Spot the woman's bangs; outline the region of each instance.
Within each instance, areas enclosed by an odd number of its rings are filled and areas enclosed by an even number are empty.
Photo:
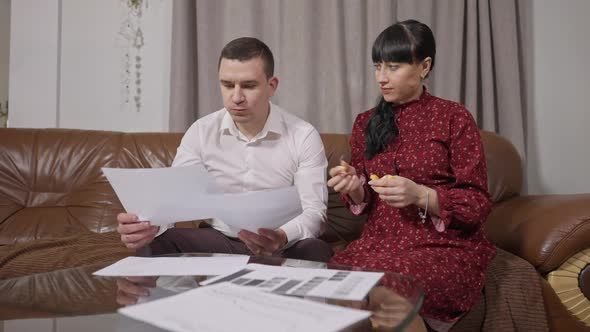
[[[403,29],[404,28],[399,27],[395,30],[396,26],[392,26],[381,33],[374,42],[372,50],[372,57],[373,63],[389,62],[406,63],[414,63],[413,49],[413,45]]]

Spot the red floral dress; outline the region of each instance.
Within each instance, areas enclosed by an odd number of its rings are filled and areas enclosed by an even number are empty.
[[[355,121],[350,142],[352,151],[351,164],[362,178],[368,179],[371,173],[383,176],[387,174],[405,177],[437,191],[440,209],[440,217],[428,216],[424,224],[419,216],[417,207],[413,205],[400,209],[389,206],[365,183],[365,204],[354,205],[347,196],[342,196],[353,213],[368,212],[368,218],[360,238],[332,257],[333,263],[390,271],[413,276],[424,290],[425,296],[421,314],[430,324],[429,319],[450,323],[455,321],[476,303],[483,287],[486,268],[495,254],[495,247],[484,237],[483,226],[491,208],[491,203],[487,189],[487,180],[485,158],[479,131],[470,113],[460,104],[433,96],[425,90],[418,100],[399,106],[395,119],[400,132],[397,138],[382,152],[369,160],[364,156],[365,148],[364,130],[373,110],[359,114]],[[387,277],[383,282],[388,285]]]

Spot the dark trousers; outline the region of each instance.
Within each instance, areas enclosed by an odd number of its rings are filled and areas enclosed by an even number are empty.
[[[153,240],[148,248],[143,249],[137,254],[145,255],[147,249],[151,255],[160,255],[164,254],[198,252],[203,253],[224,253],[233,254],[254,255],[241,240],[225,236],[220,232],[212,228],[171,228]],[[326,262],[330,259],[333,254],[332,248],[325,242],[319,239],[312,238],[299,241],[277,254],[281,257],[315,261]]]

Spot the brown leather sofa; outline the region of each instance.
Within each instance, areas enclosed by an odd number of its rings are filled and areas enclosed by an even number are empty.
[[[112,232],[116,226],[116,216],[123,208],[101,171],[101,167],[121,167],[132,168],[165,167],[171,164],[182,134],[172,133],[128,133],[97,131],[55,129],[0,129],[0,246],[27,242],[38,239],[58,239],[75,234],[92,232],[101,233]],[[533,267],[542,286],[542,294],[550,331],[590,330],[590,194],[521,196],[523,174],[521,160],[510,142],[493,133],[482,132],[488,167],[489,189],[495,205],[486,225],[486,234],[498,247],[524,259]],[[323,238],[335,247],[340,247],[357,237],[362,226],[362,218],[352,216],[344,207],[337,194],[330,191],[329,206],[329,228]],[[348,136],[341,134],[322,134],[330,167],[337,164],[342,155],[349,156]],[[195,223],[181,223],[181,227],[195,227]]]

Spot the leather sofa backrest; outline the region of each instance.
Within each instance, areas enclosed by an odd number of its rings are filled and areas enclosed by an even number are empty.
[[[164,167],[171,164],[182,134],[170,133],[138,133],[128,134],[117,132],[57,129],[0,129],[0,245],[42,238],[55,238],[87,232],[105,232],[114,230],[116,226],[116,216],[123,208],[107,180],[102,174],[101,167]]]
[[[62,130],[56,129],[1,129],[0,134],[0,244],[25,241],[37,238],[51,238],[91,231],[101,232],[113,229],[113,223],[116,213],[121,207],[112,189],[102,174],[100,167],[117,167],[123,135],[110,132]]]
[[[56,238],[83,232],[106,232],[116,229],[116,216],[123,208],[102,172],[100,167],[146,168],[151,167],[167,167],[171,164],[182,135],[178,133],[129,133],[83,130],[55,129],[11,129],[0,129],[0,245],[42,238]],[[522,173],[519,156],[508,141],[492,133],[482,132],[488,167],[488,180],[494,203],[519,194],[522,181]],[[330,191],[328,216],[330,221],[324,238],[330,242],[348,242],[356,237],[362,227],[363,217],[352,216],[346,209],[335,192]],[[321,134],[330,168],[337,165],[341,159],[350,160],[348,143],[349,134]]]
[[[486,131],[480,131],[486,157],[486,161],[488,178],[488,188],[493,203],[498,203],[521,194],[523,179],[523,169],[520,156],[512,143],[505,138],[494,133]]]

